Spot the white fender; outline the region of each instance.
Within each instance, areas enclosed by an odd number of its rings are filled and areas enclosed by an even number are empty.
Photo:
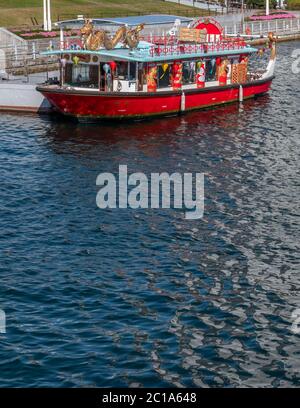
[[[0,334],[5,334],[6,332],[6,316],[5,312],[1,309],[0,310]]]
[[[182,92],[181,97],[181,103],[180,108],[181,112],[184,112],[186,109],[186,99],[185,94],[186,93]]]

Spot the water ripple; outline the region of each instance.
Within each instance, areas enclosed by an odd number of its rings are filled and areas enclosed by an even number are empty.
[[[299,105],[299,79],[290,72],[292,50],[300,45],[296,42],[280,45],[277,77],[270,95],[245,103],[242,109],[235,105],[204,112],[197,112],[181,117],[129,124],[101,125],[82,125],[30,115],[0,115],[1,144],[0,259],[0,306],[7,314],[7,334],[0,336],[0,386],[64,386],[68,387],[105,386],[293,387],[300,386],[299,336],[290,332],[292,310],[299,308]],[[206,172],[205,215],[204,220],[186,221],[180,211],[168,210],[98,210],[95,204],[97,174],[104,171],[117,172],[119,164],[127,164],[130,172]]]

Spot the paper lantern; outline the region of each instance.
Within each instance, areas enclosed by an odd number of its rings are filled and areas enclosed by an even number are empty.
[[[112,62],[109,62],[110,67],[112,72],[114,72],[116,70],[117,66],[117,65],[114,61],[110,61]]]
[[[182,64],[180,61],[176,61],[173,65],[172,72],[172,86],[174,90],[179,89],[181,89],[182,85],[182,73],[183,75],[182,68]]]
[[[162,76],[159,78],[162,79],[166,73],[169,66],[169,64],[165,63],[163,65],[162,63],[162,68],[163,72]]]
[[[77,56],[74,56],[73,61],[75,65],[79,65],[78,64],[80,60],[81,59]]]
[[[162,67],[164,74],[167,70],[169,66],[169,64],[165,63],[162,65]]]
[[[108,74],[108,73],[110,70],[110,65],[106,63],[106,64],[103,65],[103,68],[106,74]]]

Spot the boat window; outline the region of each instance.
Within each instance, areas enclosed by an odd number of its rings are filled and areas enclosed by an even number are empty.
[[[98,88],[99,84],[99,69],[97,65],[85,65],[81,64],[75,65],[75,63],[72,67],[72,76],[68,71],[68,76],[67,74],[64,82],[72,86],[94,88]]]
[[[135,80],[136,78],[136,63],[134,62],[130,62],[129,65],[129,78],[127,79],[131,80]]]
[[[124,80],[128,78],[128,63],[122,61],[117,63],[117,68],[118,78]]]
[[[215,81],[217,80],[216,69],[216,60],[217,59],[213,58],[206,61],[206,72],[205,81]]]
[[[65,72],[65,77],[64,82],[67,83],[71,83],[72,81],[72,69],[73,65],[69,63],[67,65],[66,63]]]
[[[188,61],[183,63],[183,84],[186,84],[195,83],[195,73],[196,65],[195,61]]]
[[[122,80],[127,80],[131,81],[136,79],[136,63],[134,62],[118,62],[117,65],[117,70],[118,78]]]
[[[143,90],[143,86],[146,82],[146,77],[144,69],[143,63],[139,63],[138,66],[138,91],[142,91]]]
[[[111,67],[109,63],[104,63],[106,64],[101,65],[101,71],[100,90],[102,91],[109,92],[113,90],[113,82],[114,76]]]
[[[163,64],[158,66],[158,76],[157,74],[158,82],[158,88],[166,88],[170,86],[171,86],[170,67],[170,65],[168,64]]]

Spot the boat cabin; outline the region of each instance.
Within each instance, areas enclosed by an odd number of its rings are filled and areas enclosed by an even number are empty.
[[[81,38],[65,41],[61,38],[61,49],[45,53],[59,56],[61,71],[60,87],[76,89],[99,90],[99,92],[154,92],[198,88],[236,83],[243,83],[247,81],[248,63],[248,56],[258,50],[248,45],[240,38],[224,38],[222,28],[215,20],[206,18],[197,20],[188,27],[177,28],[177,33],[171,31],[162,35],[142,35],[142,26],[132,29],[120,28],[113,36],[108,37],[105,31],[95,31],[91,23],[86,19]],[[135,46],[128,46],[129,38],[136,40]]]

